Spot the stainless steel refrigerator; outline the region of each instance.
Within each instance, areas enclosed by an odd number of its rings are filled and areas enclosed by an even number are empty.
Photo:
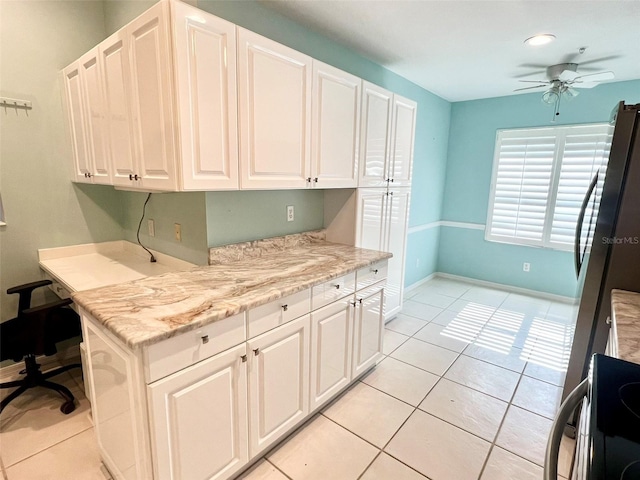
[[[609,329],[608,320],[611,314],[611,290],[615,288],[640,292],[640,105],[625,105],[621,101],[614,116],[615,126],[604,183],[595,178],[582,205],[582,214],[576,232],[575,256],[578,279],[578,288],[581,292],[575,332],[563,393],[563,400],[587,374],[590,359],[593,353],[604,353]],[[590,251],[584,240],[592,237]],[[593,207],[600,197],[599,209]]]

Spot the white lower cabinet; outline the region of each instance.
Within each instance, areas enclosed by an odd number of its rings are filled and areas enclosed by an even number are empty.
[[[384,320],[383,314],[384,300],[384,288],[382,283],[373,285],[373,286],[356,294],[354,313],[354,337],[353,348],[352,377],[356,377],[374,365],[382,353]]]
[[[309,314],[299,318],[248,341],[249,371],[250,451],[252,458],[276,441],[285,433],[307,416],[309,409]]]
[[[93,416],[101,457],[114,478],[130,480],[228,480],[280,440],[375,364],[382,352],[384,294],[387,260],[375,264],[239,314],[148,346],[133,350],[116,338],[102,325],[81,309],[88,366]],[[264,333],[247,335],[252,326]],[[327,289],[343,293],[326,295]]]
[[[352,305],[353,297],[351,296],[346,299],[340,300],[311,313],[311,356],[310,409],[314,410],[332,397],[351,381],[351,357],[353,336]]]
[[[246,347],[245,343],[153,383],[148,388],[148,397],[152,430],[152,438],[155,478],[177,480],[226,479],[245,465],[248,461]]]

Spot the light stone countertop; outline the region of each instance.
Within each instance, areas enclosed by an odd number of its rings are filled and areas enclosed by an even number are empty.
[[[611,294],[612,304],[612,312],[617,330],[618,350],[618,355],[621,359],[632,362],[640,363],[640,293],[614,289]]]
[[[256,258],[243,258],[235,262],[201,267],[182,272],[173,272],[106,287],[73,293],[72,297],[75,302],[130,348],[140,348],[223,319],[241,312],[341,276],[390,257],[390,253],[368,250],[345,245],[325,242],[316,242],[273,253]]]

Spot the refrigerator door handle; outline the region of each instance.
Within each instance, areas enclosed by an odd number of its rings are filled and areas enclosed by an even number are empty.
[[[543,480],[557,480],[558,476],[558,459],[561,441],[565,426],[573,413],[588,393],[589,387],[589,379],[584,379],[567,397],[560,407],[552,425],[545,453],[544,469],[543,476]]]
[[[583,200],[577,222],[574,243],[574,261],[576,273],[576,277],[579,277],[582,265],[580,242],[582,231],[582,226],[589,200],[598,182],[599,170],[595,175],[590,184],[586,194]]]

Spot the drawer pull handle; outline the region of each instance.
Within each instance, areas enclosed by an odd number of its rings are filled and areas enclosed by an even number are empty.
[[[608,318],[607,316],[606,323],[607,324],[611,325],[612,323],[611,317],[609,316]]]
[[[202,342],[203,344],[207,344],[209,341],[209,336],[207,335],[205,335],[201,337]]]
[[[371,272],[375,274],[378,274],[378,269],[371,269]]]
[[[337,289],[340,289],[341,288],[340,284],[336,284],[333,286]]]
[[[282,305],[283,312],[284,311],[286,312],[288,309],[288,304],[286,304]]]
[[[254,349],[253,348],[254,355],[257,356],[259,355],[260,351],[260,349],[258,348]]]
[[[242,362],[243,363],[247,362],[247,355],[243,355],[240,357]]]

